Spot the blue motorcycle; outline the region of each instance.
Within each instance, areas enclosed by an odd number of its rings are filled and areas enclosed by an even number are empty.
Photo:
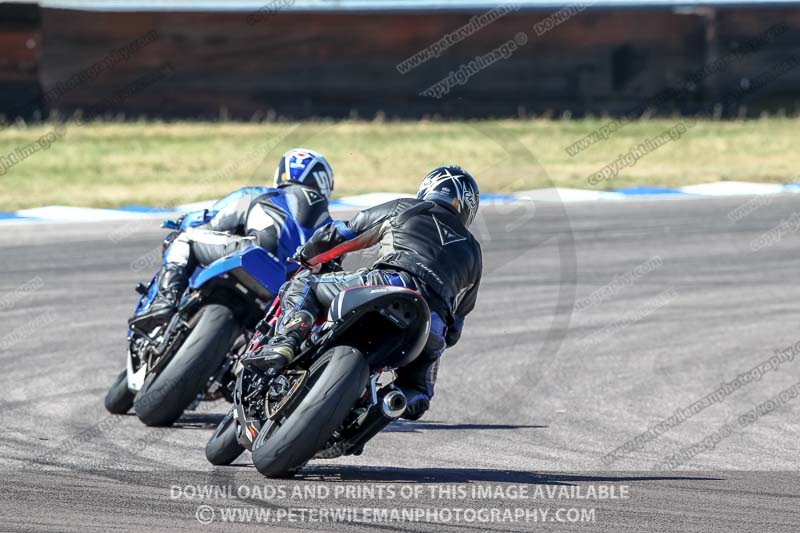
[[[201,400],[213,401],[223,397],[232,403],[233,368],[253,335],[256,326],[289,274],[291,265],[281,264],[277,258],[260,247],[253,246],[229,255],[194,271],[176,312],[168,323],[149,331],[129,327],[127,369],[121,372],[107,394],[104,406],[113,414],[124,414],[133,407],[138,417],[149,426],[172,425],[185,410],[196,407]],[[208,211],[191,212],[177,221],[167,220],[162,227],[180,231],[201,224],[211,217]],[[134,311],[135,316],[145,311],[156,296],[157,286],[155,275],[148,285],[140,284],[136,287],[140,296]]]

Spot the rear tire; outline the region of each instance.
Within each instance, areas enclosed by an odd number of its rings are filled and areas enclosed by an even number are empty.
[[[231,410],[220,423],[206,445],[206,456],[209,462],[214,465],[221,466],[229,465],[241,455],[246,449],[238,442],[236,432],[237,424],[233,417],[233,410]]]
[[[123,370],[117,377],[108,392],[104,401],[105,407],[111,414],[126,414],[132,408],[134,403],[135,393],[128,389],[127,370]]]
[[[236,338],[240,333],[240,328],[231,310],[225,306],[211,303],[205,307],[198,322],[178,351],[158,375],[148,377],[134,400],[134,409],[140,420],[149,426],[167,426],[173,424],[204,389],[209,379],[218,369]]]
[[[265,425],[256,439],[252,453],[254,463],[259,472],[267,477],[276,478],[286,477],[297,471],[320,450],[344,420],[362,394],[369,378],[369,366],[362,353],[355,348],[342,346],[333,348],[322,357],[332,355],[329,363],[306,396],[283,424],[275,429],[271,424]]]

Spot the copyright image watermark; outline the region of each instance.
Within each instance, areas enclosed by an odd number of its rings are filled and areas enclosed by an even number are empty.
[[[48,150],[51,146],[65,138],[67,127],[74,125],[80,125],[83,121],[79,118],[69,122],[59,123],[52,130],[33,141],[16,149],[8,154],[0,155],[0,176],[4,175],[12,168],[39,152]],[[124,101],[150,87],[160,81],[172,75],[174,71],[171,65],[167,64],[153,73],[149,73],[120,89],[111,96],[89,110],[90,113],[120,106]]]
[[[0,338],[0,352],[9,350],[13,346],[26,339],[37,336],[37,332],[41,329],[53,324],[61,318],[55,307],[48,307],[47,309],[38,314],[36,318],[14,329]]]
[[[716,389],[699,399],[683,407],[676,409],[674,414],[650,426],[648,430],[636,436],[602,457],[601,462],[607,466],[628,455],[645,447],[646,444],[655,440],[670,430],[676,427],[710,407],[723,401],[730,395],[751,383],[760,381],[769,372],[777,371],[783,364],[794,361],[800,350],[800,340],[794,344],[784,348],[776,350],[770,358],[739,374],[730,381],[721,383]]]
[[[58,81],[46,92],[42,95],[41,99],[47,106],[52,108],[64,95],[96,79],[102,73],[112,69],[118,65],[127,61],[143,48],[159,40],[160,36],[156,30],[151,30],[123,46],[113,50],[98,61],[86,68],[73,74],[68,78]],[[32,106],[39,106],[39,96],[5,114],[10,117],[24,114],[25,110]],[[3,123],[0,127],[8,127],[8,123]]]
[[[507,59],[528,42],[527,33],[519,32],[511,39],[483,55],[477,56],[472,60],[461,65],[456,71],[452,71],[445,77],[419,93],[420,96],[426,96],[436,99],[440,99],[456,87],[467,83],[471,77],[501,60]]]
[[[738,61],[759,50],[763,47],[788,31],[787,24],[779,23],[753,38],[743,42],[737,47],[723,56],[695,71],[684,79],[677,88],[667,88],[644,101],[633,110],[620,117],[610,120],[598,128],[592,131],[565,148],[568,155],[573,157],[596,143],[606,140],[612,135],[650,110],[679,97],[684,97],[685,93],[692,91],[709,76],[727,70],[733,62]]]
[[[253,26],[262,23],[280,11],[288,8],[294,5],[296,0],[272,0],[272,1],[260,7],[256,12],[248,14],[246,18],[247,25]]]
[[[616,177],[622,169],[634,166],[639,160],[670,142],[678,141],[687,131],[698,123],[699,118],[709,118],[713,116],[713,112],[705,112],[698,117],[680,121],[674,126],[654,137],[646,140],[624,154],[620,154],[617,159],[590,175],[586,181],[591,185],[596,185],[603,181]],[[722,108],[734,105],[778,79],[788,72],[800,66],[800,57],[790,57],[772,65],[766,70],[743,85],[726,98],[720,105]],[[754,252],[759,243],[751,243],[751,248]],[[791,221],[791,225],[796,225],[796,221]]]
[[[749,247],[752,252],[757,252],[763,249],[774,245],[781,241],[786,235],[797,232],[800,228],[800,212],[794,212],[788,217],[782,220],[771,229],[750,242]]]
[[[656,312],[660,309],[667,306],[678,297],[678,293],[672,288],[671,287],[645,302],[638,308],[627,313],[621,318],[615,321],[610,325],[579,340],[576,345],[577,352],[586,353],[594,347],[602,343],[610,340],[628,327],[646,318]]]
[[[110,98],[104,100],[101,105],[95,107],[110,108],[120,107],[126,100],[142,92],[156,84],[175,75],[175,70],[172,64],[167,63],[154,71],[147,73],[124,86],[124,87],[114,92]]]
[[[471,17],[468,23],[445,35],[437,41],[396,65],[396,69],[400,74],[404,75],[433,58],[438,58],[443,52],[511,12],[519,10],[520,5],[516,2],[499,5],[484,13]]]
[[[161,266],[163,258],[163,247],[160,243],[158,246],[143,254],[130,263],[130,270],[137,273],[145,270],[151,270],[154,268]]]
[[[587,178],[587,182],[591,185],[596,185],[605,180],[609,180],[618,176],[620,171],[626,168],[633,167],[641,159],[652,153],[667,144],[678,140],[692,127],[697,123],[693,121],[682,120],[663,132],[651,138],[646,139],[642,142],[627,152],[619,155],[616,159],[599,170],[593,173]]]
[[[762,207],[770,205],[773,201],[773,197],[769,195],[759,195],[740,205],[736,208],[727,213],[727,217],[731,222],[735,223],[743,219]]]
[[[66,129],[65,124],[58,124],[54,129],[31,142],[15,149],[15,150],[4,155],[0,155],[0,176],[4,175],[13,167],[39,152],[48,150],[54,144],[64,138]]]
[[[429,485],[392,483],[337,483],[332,485],[323,483],[301,484],[271,484],[235,485],[227,484],[171,485],[169,491],[171,500],[222,500],[297,501],[317,501],[346,499],[407,501],[423,499],[436,500],[495,500],[592,500],[596,501],[615,500],[625,500],[630,498],[630,485],[600,484],[578,485],[477,484],[433,484]]]
[[[707,435],[700,440],[664,458],[657,464],[653,468],[653,470],[660,471],[671,471],[685,464],[695,457],[705,452],[712,451],[724,440],[734,434],[735,428],[733,424],[725,424],[717,430]]]
[[[600,304],[638,281],[648,274],[659,268],[663,265],[663,259],[659,256],[654,256],[645,262],[637,266],[632,270],[621,275],[615,276],[611,282],[593,292],[588,296],[576,302],[574,310],[579,311],[584,310],[592,306]]]
[[[759,404],[748,411],[738,416],[735,422],[726,423],[717,430],[709,434],[699,441],[678,451],[663,459],[652,469],[662,471],[671,471],[685,464],[702,453],[714,450],[721,442],[737,432],[746,428],[753,424],[762,417],[771,414],[783,406],[796,399],[800,396],[800,382],[797,382],[769,399]]]
[[[534,25],[534,30],[537,36],[541,36],[564,23],[576,15],[582,12],[595,3],[595,1],[578,2],[568,5]]]
[[[750,410],[744,413],[737,418],[740,427],[744,428],[750,426],[763,416],[771,414],[779,408],[800,396],[800,381],[777,394],[773,397],[759,404]]]
[[[16,287],[9,293],[0,298],[0,311],[9,309],[35,291],[39,290],[44,287],[44,282],[40,276],[35,276],[34,278]]]
[[[646,140],[624,154],[620,154],[618,158],[589,176],[587,180],[590,185],[596,185],[603,181],[616,177],[622,169],[634,166],[639,160],[670,142],[678,141],[690,128],[695,126],[700,118],[709,118],[713,116],[713,112],[707,112],[693,119],[680,121],[674,126],[654,137]],[[721,105],[723,108],[734,105],[778,79],[788,72],[800,66],[800,57],[790,57],[771,66],[765,71],[751,80],[728,96]]]
[[[595,523],[596,508],[577,506],[577,502],[617,501],[630,499],[629,485],[608,484],[568,485],[486,484],[434,484],[382,483],[338,484],[312,483],[308,484],[220,485],[171,485],[170,499],[202,502],[195,510],[195,519],[203,525],[215,522],[264,523],[292,522],[319,523],[335,522],[348,523],[385,523],[402,522],[435,523],[512,523],[516,522],[565,523]],[[524,505],[534,501],[560,502],[573,501],[572,507]],[[338,499],[382,502],[377,505],[353,506]],[[267,501],[269,505],[258,505],[259,501]],[[432,501],[443,505],[430,506]],[[500,505],[513,501],[511,506]]]
[[[497,523],[501,524],[516,523],[595,523],[597,519],[596,508],[512,508],[410,507],[390,508],[349,507],[318,508],[304,507],[280,508],[276,509],[256,507],[215,507],[204,504],[197,507],[195,517],[200,524],[207,525],[217,522],[230,523],[410,523],[445,524],[478,523],[482,524]]]
[[[65,94],[79,87],[84,84],[94,80],[103,72],[111,69],[117,65],[127,61],[136,53],[143,48],[157,41],[161,37],[156,30],[151,30],[122,47],[112,51],[100,60],[89,67],[75,74],[66,80],[58,83],[51,89],[44,94],[44,101],[51,106]]]

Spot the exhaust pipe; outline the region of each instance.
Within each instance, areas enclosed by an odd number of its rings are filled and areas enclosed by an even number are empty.
[[[396,390],[392,390],[383,397],[381,408],[382,415],[390,420],[396,420],[403,414],[407,406],[407,400],[403,392]]]
[[[369,411],[358,432],[347,444],[347,455],[353,454],[360,455],[364,445],[368,441],[391,423],[396,420],[404,413],[407,406],[407,400],[404,394],[400,390],[394,389],[384,395],[380,401],[379,405],[374,405]]]

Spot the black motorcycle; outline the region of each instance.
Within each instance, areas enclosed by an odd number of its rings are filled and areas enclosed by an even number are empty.
[[[264,371],[238,363],[233,406],[206,445],[206,457],[214,465],[228,465],[249,449],[256,467],[266,477],[285,477],[299,470],[310,460],[360,454],[365,444],[390,422],[400,417],[406,408],[406,397],[393,383],[397,369],[412,362],[424,348],[430,329],[430,312],[427,304],[417,291],[393,286],[369,286],[348,289],[339,294],[332,303],[326,322],[316,325],[311,336],[303,344],[297,357],[281,371]],[[258,349],[273,334],[280,310],[277,298],[261,325],[261,331],[249,344],[248,353]]]

